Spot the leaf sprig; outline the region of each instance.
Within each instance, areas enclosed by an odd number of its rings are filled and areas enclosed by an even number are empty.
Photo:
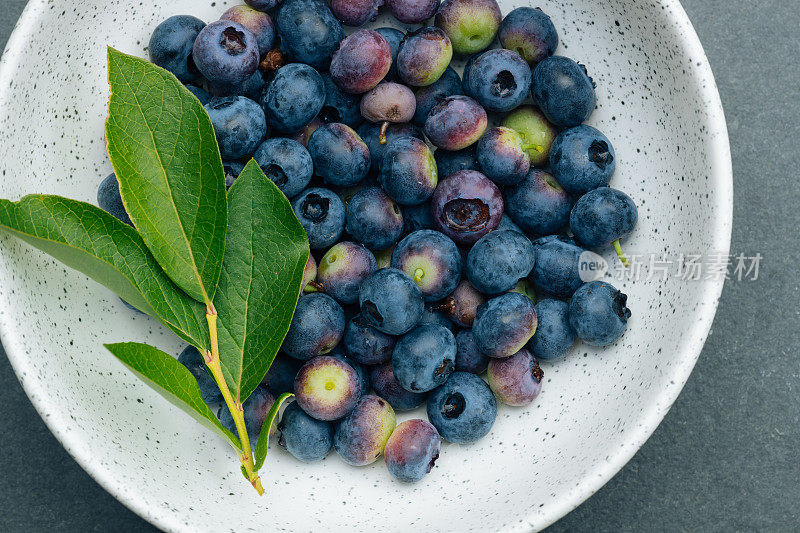
[[[15,202],[0,199],[0,227],[109,288],[136,308],[152,316],[202,353],[234,419],[238,436],[227,430],[203,401],[195,378],[181,363],[157,348],[139,343],[106,344],[106,348],[132,372],[175,405],[226,440],[238,453],[243,474],[259,493],[263,493],[259,472],[267,455],[268,435],[281,405],[291,394],[277,398],[261,431],[254,457],[241,407],[267,373],[288,330],[301,289],[303,271],[309,255],[308,239],[286,198],[253,160],[247,165],[227,195],[221,158],[211,122],[202,105],[172,74],[148,62],[108,48],[108,62],[111,93],[106,131],[108,152],[120,185],[121,198],[136,228],[127,225],[93,205],[57,196],[32,195]]]

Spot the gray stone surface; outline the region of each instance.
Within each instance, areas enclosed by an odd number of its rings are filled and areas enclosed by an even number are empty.
[[[680,398],[657,431],[627,466],[591,499],[552,527],[551,531],[796,531],[800,522],[800,364],[800,302],[797,276],[800,257],[798,249],[800,140],[800,72],[798,65],[800,14],[794,1],[683,0],[703,42],[718,81],[729,123],[735,173],[735,217],[732,252],[764,255],[762,274],[757,282],[728,282],[713,329],[699,362]],[[51,436],[25,396],[4,356],[0,356],[0,455],[2,459],[0,497],[0,531],[153,531],[152,527],[128,511],[86,475]],[[2,47],[25,3],[21,0],[0,1],[0,43]]]

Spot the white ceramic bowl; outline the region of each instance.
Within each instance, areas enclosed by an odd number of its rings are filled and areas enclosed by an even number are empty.
[[[242,478],[230,449],[129,374],[100,344],[126,340],[146,341],[177,354],[180,343],[152,320],[127,311],[109,291],[4,234],[0,236],[0,335],[21,383],[51,430],[81,465],[110,492],[144,518],[169,531],[277,530],[294,531],[525,531],[542,528],[574,508],[614,475],[648,438],[678,395],[697,359],[714,315],[723,280],[642,279],[618,284],[629,296],[634,318],[620,343],[602,351],[582,346],[562,363],[546,365],[544,391],[533,406],[520,409],[502,407],[490,436],[471,446],[445,445],[438,466],[421,484],[407,485],[392,481],[381,462],[359,469],[344,465],[334,453],[320,465],[303,465],[278,449],[271,452],[263,476],[267,494],[260,499]],[[599,107],[590,121],[613,139],[619,161],[613,185],[629,193],[640,206],[640,223],[627,248],[642,253],[728,253],[732,214],[732,185],[729,147],[723,113],[710,68],[697,37],[677,0],[543,0],[534,2],[552,16],[561,35],[560,53],[584,62],[597,83]],[[105,44],[142,56],[152,28],[169,15],[189,12],[211,22],[228,6],[228,2],[185,0],[140,3],[115,0],[32,0],[24,12],[0,66],[0,197],[15,198],[34,192],[54,193],[93,202],[99,181],[111,170],[105,151],[103,124],[106,114]],[[500,1],[505,12],[526,2]]]

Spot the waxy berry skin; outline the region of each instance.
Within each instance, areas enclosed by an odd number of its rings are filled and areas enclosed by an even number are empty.
[[[627,308],[627,296],[612,285],[604,282],[594,281],[583,285],[573,294],[569,304],[569,320],[571,325],[579,338],[588,344],[601,347],[607,346],[617,341],[625,331],[632,312]]]
[[[497,186],[481,173],[476,171],[459,171],[442,180],[437,187],[431,200],[431,207],[436,229],[449,237],[459,244],[471,245],[498,226],[504,210],[503,198]]]
[[[477,375],[465,372],[454,372],[445,384],[434,390],[428,398],[427,407],[428,417],[443,439],[453,443],[466,444],[476,441],[488,434],[497,416],[497,401],[489,386]]]
[[[360,399],[350,414],[343,419],[337,424],[334,437],[334,448],[343,460],[349,464],[356,466],[365,466],[374,462],[381,456],[388,440],[396,426],[396,419],[394,411],[387,401],[377,396],[367,395]]]
[[[307,361],[297,374],[294,385],[294,390],[297,402],[304,412],[318,420],[331,421],[339,419],[351,412],[361,396],[361,381],[355,369],[345,361],[329,356],[320,356]]]
[[[527,297],[519,293],[509,292],[493,298],[479,308],[473,327],[473,335],[477,346],[483,353],[493,358],[503,358],[511,356],[521,350],[531,338],[537,329],[537,320],[534,303]]]
[[[543,372],[533,355],[527,350],[523,349],[510,357],[502,359],[491,359],[488,364],[487,377],[489,386],[501,402],[507,405],[518,407],[530,404],[540,393],[542,388]]]
[[[435,427],[429,421],[418,419],[412,419],[399,424],[388,440],[384,452],[385,463],[390,474],[396,479],[406,482],[418,482],[431,470],[439,456],[441,444],[441,438]]]
[[[383,268],[373,274],[362,283],[359,293],[359,300],[362,317],[371,325],[382,332],[391,335],[401,335],[407,333],[418,324],[424,309],[424,304],[421,291],[410,277],[400,270],[393,268]]]
[[[207,25],[198,35],[193,46],[192,56],[195,64],[200,73],[211,83],[226,86],[234,86],[242,83],[254,74],[259,62],[259,52],[257,39],[247,28],[236,22],[225,20],[221,20]]]
[[[285,410],[278,426],[280,435],[278,443],[297,459],[306,463],[318,462],[325,458],[333,447],[333,427],[331,423],[314,419],[303,411],[297,402],[291,402]]]
[[[151,62],[171,72],[183,83],[191,82],[200,76],[193,57],[193,47],[198,36],[206,25],[203,21],[195,17],[186,15],[176,15],[167,19],[156,27],[150,39],[148,49]]]

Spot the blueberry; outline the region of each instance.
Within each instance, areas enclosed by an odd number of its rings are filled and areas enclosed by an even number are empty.
[[[551,56],[540,62],[533,71],[532,84],[532,92],[534,100],[551,123],[561,127],[571,127],[576,126],[587,120],[594,110],[596,103],[596,99],[593,81],[588,76],[584,67],[570,59],[562,56]]]
[[[199,387],[201,396],[206,404],[215,404],[220,402],[224,399],[219,388],[211,374],[206,367],[204,358],[194,346],[187,346],[178,357],[178,361],[187,368],[196,380]]]
[[[539,169],[532,169],[521,183],[506,189],[505,200],[505,212],[525,231],[540,235],[546,235],[553,234],[565,228],[568,223],[572,202],[570,197],[553,176]]]
[[[403,228],[403,220],[401,212],[397,205],[380,187],[366,187],[353,196],[347,206],[347,232],[357,241],[373,250],[383,250],[395,244],[400,238]]]
[[[635,228],[638,220],[637,208],[633,200],[624,193],[613,188],[601,187],[587,193],[578,200],[573,208],[569,218],[570,228],[576,238],[580,243],[589,248],[598,248],[614,243],[615,248],[623,263],[628,264],[622,252],[619,241],[629,236]]]
[[[448,381],[430,394],[427,405],[428,418],[445,440],[459,444],[467,444],[478,440],[488,434],[497,416],[497,402],[489,386],[480,378],[474,374],[465,372],[454,372]]]
[[[201,105],[204,105],[210,101],[212,97],[208,92],[201,88],[197,86],[193,85],[187,85],[186,88],[200,101]]]
[[[449,330],[439,325],[427,324],[417,327],[399,339],[394,349],[392,361],[394,375],[404,389],[414,392],[427,392],[444,383],[452,372],[455,364],[456,348],[455,338]]]
[[[274,402],[274,398],[264,386],[258,386],[252,394],[243,402],[242,407],[245,425],[252,449],[255,449],[256,445],[264,423]],[[237,429],[234,421],[226,404],[222,404],[218,412],[218,417],[221,424],[235,435],[237,435]],[[270,435],[275,430],[271,428]]]
[[[504,213],[496,230],[496,231],[507,230],[515,231],[519,233],[524,233],[522,229],[509,217],[507,213]]]
[[[418,323],[424,309],[422,294],[413,280],[401,271],[393,268],[384,268],[374,273],[362,283],[359,293],[359,301],[362,315],[367,322],[380,331],[392,335],[401,335],[407,333]]]
[[[525,60],[515,51],[503,49],[496,49],[485,52],[476,58],[470,67],[466,92],[480,103],[485,109],[495,112],[508,112],[520,105],[525,99],[529,93],[531,81],[531,69]]]
[[[368,146],[370,152],[371,166],[371,170],[377,172],[379,168],[380,163],[387,148],[392,141],[401,137],[410,136],[424,141],[424,136],[421,130],[417,127],[411,124],[391,124],[382,132],[382,124],[377,124],[365,122],[357,130],[360,136]],[[387,143],[381,143],[381,135],[385,136]]]
[[[364,279],[377,270],[377,265],[374,255],[366,248],[361,245],[351,242],[344,241],[336,244],[327,251],[319,263],[317,281],[323,286],[325,293],[331,296],[342,304],[351,304],[357,302],[359,288]]]
[[[103,180],[98,189],[97,196],[98,206],[105,211],[124,223],[133,226],[133,224],[123,204],[120,192],[119,185],[116,175],[112,173]]]
[[[306,232],[312,249],[321,249],[329,247],[338,241],[344,228],[345,218],[345,208],[340,198],[330,190],[322,188],[314,187],[306,190],[293,199],[292,206],[295,213]]]
[[[595,128],[587,125],[582,125],[565,130],[556,137],[550,152],[550,163],[553,174],[567,191],[576,195],[582,195],[594,189],[608,185],[615,170],[616,162],[614,149],[608,138]]]
[[[513,10],[504,18],[499,31],[500,42],[503,48],[517,51],[528,63],[535,65],[553,54],[558,46],[559,38],[555,27],[549,16],[544,13],[540,8],[520,7]]]
[[[502,20],[502,13],[496,0],[445,0],[440,7],[436,15],[435,22],[436,26],[442,28],[450,38],[456,53],[465,55],[480,52],[489,47],[497,34]]]
[[[537,327],[537,319],[533,302],[528,298],[518,293],[510,292],[496,297],[479,307],[476,316],[473,329],[474,340],[481,351],[492,358],[502,358],[511,356],[521,350],[534,334]]]
[[[355,369],[345,361],[329,356],[320,356],[311,359],[302,366],[295,379],[294,390],[298,404],[306,413],[315,419],[329,421],[341,418],[351,412],[361,396],[361,381]]]
[[[332,448],[333,444],[333,426],[329,422],[317,420],[311,417],[302,410],[297,402],[291,402],[283,413],[278,428],[280,433],[279,444],[283,447],[293,456],[302,462],[309,463],[320,461],[325,458]]]
[[[437,187],[430,202],[436,229],[453,239],[457,244],[472,244],[498,226],[504,209],[503,199],[497,186],[478,171],[459,171],[442,180]]]
[[[279,353],[273,361],[266,375],[261,384],[264,386],[276,397],[284,393],[293,391],[295,377],[300,368],[303,364],[298,360]]]
[[[193,47],[197,37],[206,25],[203,21],[195,17],[186,15],[177,15],[169,18],[157,26],[153,33],[149,42],[149,54],[151,62],[171,72],[183,83],[189,82],[198,78],[199,74],[193,58]]]
[[[433,107],[448,97],[462,94],[462,82],[457,72],[450,67],[448,67],[440,78],[432,84],[418,89],[415,94],[416,104],[416,110],[413,119],[413,123],[423,128],[428,116]]]
[[[434,157],[437,164],[439,177],[443,179],[458,171],[465,170],[481,170],[477,161],[476,148],[474,145],[464,149],[455,151],[439,149],[435,150]]]
[[[333,80],[338,86],[348,93],[359,94],[369,91],[378,85],[389,72],[392,61],[392,52],[388,42],[381,34],[373,30],[361,29],[356,31],[344,39],[336,52],[334,52],[330,68],[330,73]]]
[[[441,444],[441,439],[437,430],[429,421],[418,419],[413,419],[403,422],[397,426],[387,442],[384,452],[386,466],[391,476],[401,481],[408,482],[418,482],[431,470],[439,456]]]
[[[537,330],[529,343],[528,348],[538,360],[549,361],[563,358],[572,348],[576,340],[576,334],[569,322],[569,304],[563,301],[554,299],[544,299],[535,305],[538,322]]]
[[[459,326],[471,329],[479,306],[486,302],[486,297],[475,288],[470,282],[465,280],[461,282],[458,286],[442,303],[438,308],[444,312],[453,322]]]
[[[289,199],[302,192],[309,184],[313,175],[314,167],[313,160],[307,149],[298,142],[287,138],[272,138],[263,142],[254,152],[253,157],[267,176]]]
[[[214,129],[222,158],[228,160],[241,158],[251,155],[267,135],[267,122],[263,109],[255,102],[245,97],[214,98],[204,107],[209,115]]]
[[[583,283],[580,276],[580,256],[585,250],[566,237],[560,236],[550,236],[533,241],[535,257],[535,263],[530,278],[536,288],[548,294],[561,298],[569,298]]]
[[[386,0],[386,4],[391,15],[400,22],[407,24],[420,24],[430,19],[435,15],[441,0]]]
[[[494,231],[481,238],[469,251],[466,263],[466,274],[473,286],[483,293],[491,295],[499,294],[513,289],[520,279],[525,278],[532,271],[534,264],[534,249],[529,239],[523,234],[513,231]]]
[[[325,87],[321,76],[315,69],[307,65],[295,63],[281,68],[264,93],[261,103],[270,124],[276,129],[283,132],[297,132],[312,121],[322,109],[325,99]]]
[[[281,46],[295,61],[306,64],[318,69],[324,69],[328,67],[333,53],[344,38],[345,34],[340,22],[336,19],[326,3],[321,0],[286,0],[278,12],[276,20],[278,33],[281,38]]]
[[[380,457],[390,436],[396,427],[396,419],[394,411],[387,401],[377,396],[371,395],[365,395],[359,400],[353,411],[337,424],[334,436],[334,448],[344,461],[355,466],[364,466],[372,463]]]
[[[434,228],[434,222],[432,217],[430,204],[426,202],[413,206],[403,206],[401,210],[404,222],[403,234],[409,234],[415,231]]]
[[[381,27],[374,30],[382,35],[387,41],[390,47],[392,58],[392,64],[389,72],[387,75],[387,79],[391,80],[396,78],[396,61],[401,43],[405,36],[405,34],[396,28],[388,27]]]
[[[504,127],[496,127],[487,130],[477,144],[476,153],[477,159],[481,169],[486,176],[499,185],[511,186],[524,180],[531,167],[531,162],[521,135],[512,129]]]
[[[578,338],[591,345],[605,347],[617,341],[625,331],[631,312],[626,306],[627,296],[610,284],[598,281],[583,284],[573,295],[569,304],[569,320]]]
[[[485,110],[480,104],[470,97],[459,95],[446,98],[433,107],[429,113],[425,123],[424,130],[433,145],[439,148],[452,151],[464,149],[478,141],[485,131],[488,123],[488,118]]]
[[[343,341],[346,352],[351,358],[360,363],[370,365],[385,363],[390,361],[396,340],[393,336],[383,333],[372,327],[368,321],[359,314],[350,320],[345,330]]]
[[[357,128],[363,121],[360,110],[360,103],[361,99],[359,95],[350,94],[345,92],[334,82],[329,73],[321,74],[324,84],[326,94],[324,104],[318,116],[321,121],[326,124],[335,123],[342,123],[352,128]]]
[[[226,184],[226,188],[229,189],[244,169],[244,165],[238,161],[223,161],[223,168],[225,179]]]
[[[358,377],[360,394],[363,396],[369,393],[371,389],[369,378],[369,375],[366,369],[363,365],[344,355],[340,348],[339,348],[330,353],[329,356],[344,362],[351,366],[355,370]]]
[[[411,86],[418,87],[430,85],[441,77],[449,65],[453,55],[453,48],[450,40],[445,32],[438,28],[430,27],[424,27],[407,35],[403,41],[397,56],[397,69],[398,77],[405,83]]]
[[[405,411],[415,409],[424,403],[427,397],[427,393],[418,393],[409,391],[403,388],[394,376],[393,368],[391,361],[387,363],[375,366],[370,370],[370,379],[375,392],[379,396],[389,402],[393,409],[397,411]]]
[[[222,20],[228,20],[236,22],[248,29],[255,36],[257,43],[260,56],[265,54],[274,46],[276,34],[275,26],[271,17],[262,11],[253,8],[248,6],[240,5],[229,8],[220,18]]]
[[[282,2],[282,0],[245,0],[245,3],[251,7],[260,11],[266,12],[274,8]]]
[[[416,138],[408,136],[393,140],[384,153],[380,166],[379,182],[388,195],[398,203],[402,205],[415,205],[423,203],[431,197],[438,183],[438,173],[436,163],[432,153],[427,144]]]
[[[435,308],[425,308],[418,324],[420,325],[431,324],[441,326],[447,329],[452,333],[455,334],[456,326],[443,312],[438,310]]]
[[[460,281],[463,263],[458,248],[452,240],[441,233],[431,230],[421,230],[410,234],[397,244],[392,256],[392,266],[406,273],[419,287],[425,301],[439,301],[454,290]]]
[[[339,304],[329,296],[321,293],[312,293],[300,297],[288,332],[283,342],[282,350],[291,357],[302,360],[307,360],[320,355],[326,354],[335,348],[341,339],[344,331],[345,323],[344,312]]]
[[[457,349],[455,363],[455,370],[477,374],[484,372],[487,368],[490,358],[481,352],[474,340],[474,336],[472,330],[462,330],[456,336],[456,343]]]
[[[240,84],[252,76],[257,69],[260,57],[257,39],[247,28],[236,22],[225,20],[221,20],[207,25],[199,34],[193,46],[193,57],[197,68],[200,72],[210,83],[231,86]]]
[[[317,175],[323,178],[327,184],[346,187],[354,185],[365,179],[370,167],[370,156],[368,147],[353,129],[341,123],[333,123],[319,127],[312,135],[309,141],[308,150],[312,157]]]
[[[533,165],[542,167],[547,165],[551,148],[558,133],[556,127],[551,124],[540,110],[532,106],[523,105],[508,114],[500,124],[517,132],[522,138],[525,149]]]
[[[540,365],[528,350],[521,350],[510,357],[503,359],[493,359],[488,363],[487,377],[490,388],[501,402],[508,405],[517,407],[527,405],[533,401],[541,393],[543,374]]]
[[[374,21],[378,14],[379,7],[383,4],[383,0],[331,0],[330,4],[331,10],[335,17],[344,24],[350,26],[361,26],[367,22]]]
[[[385,81],[381,83],[364,95],[360,104],[361,115],[367,120],[374,123],[381,123],[381,127],[377,137],[381,143],[387,143],[386,132],[390,124],[408,122],[413,118],[416,107],[416,102],[414,94],[408,87],[397,83]]]

